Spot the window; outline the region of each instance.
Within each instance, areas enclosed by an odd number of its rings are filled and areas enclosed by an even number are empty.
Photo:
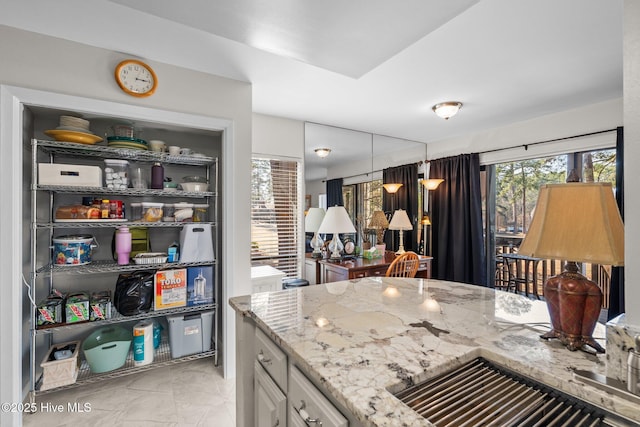
[[[252,266],[265,265],[270,265],[286,273],[288,277],[300,277],[301,256],[299,252],[299,236],[301,211],[300,207],[299,174],[300,162],[263,158],[252,158],[251,227],[251,256]]]
[[[544,157],[501,163],[486,167],[482,175],[483,180],[486,184],[486,190],[483,195],[483,211],[488,254],[493,254],[493,258],[489,260],[488,268],[489,278],[494,277],[496,286],[508,286],[510,280],[519,274],[524,275],[526,290],[538,295],[542,294],[542,286],[547,277],[557,274],[562,270],[561,260],[542,260],[536,267],[537,279],[529,284],[527,274],[525,266],[516,264],[512,265],[503,259],[502,255],[517,252],[530,224],[537,201],[539,187],[544,184],[565,182],[569,173],[573,172],[584,182],[611,182],[615,192],[616,154],[615,148],[585,152],[578,152],[549,157]],[[610,278],[610,266],[583,264],[581,273],[597,282],[605,295],[602,308],[608,308],[608,289]]]

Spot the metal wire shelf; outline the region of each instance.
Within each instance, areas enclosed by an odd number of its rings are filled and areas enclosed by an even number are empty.
[[[163,337],[160,346],[155,350],[154,359],[154,363],[140,367],[134,365],[132,351],[128,355],[124,365],[120,368],[109,372],[97,374],[91,373],[89,366],[84,358],[81,359],[78,375],[76,382],[72,384],[45,390],[40,390],[42,379],[40,378],[36,385],[35,395],[38,396],[52,392],[76,387],[116,378],[149,370],[194,360],[215,356],[217,352],[215,349],[200,353],[173,359],[171,356],[170,347],[165,335]]]
[[[102,273],[124,272],[144,270],[154,270],[184,268],[194,266],[216,265],[217,261],[187,262],[178,262],[154,264],[134,264],[120,265],[113,261],[95,260],[88,264],[80,265],[61,265],[49,264],[37,270],[35,274],[39,275],[45,273],[91,274]]]
[[[103,221],[96,221],[60,222],[52,222],[36,223],[34,227],[43,229],[54,228],[71,228],[75,229],[80,228],[114,228],[124,225],[130,227],[167,228],[182,227],[188,224],[199,224],[216,226],[216,222],[159,222],[119,221],[111,221],[105,220]]]
[[[96,194],[126,196],[145,196],[183,198],[203,198],[217,196],[217,193],[208,191],[204,192],[189,192],[180,190],[170,191],[159,189],[138,189],[130,188],[123,190],[110,189],[102,187],[86,187],[66,186],[44,185],[35,185],[33,189],[41,191],[51,191],[59,193],[76,194]]]
[[[88,321],[73,323],[69,323],[50,325],[37,327],[35,331],[37,335],[48,334],[62,330],[67,330],[78,329],[84,327],[95,327],[144,319],[167,316],[176,314],[180,314],[204,311],[217,309],[217,303],[205,304],[195,306],[174,308],[155,311],[151,311],[131,316],[125,316],[115,311],[115,315],[109,319],[94,321]]]
[[[90,145],[75,143],[35,139],[32,144],[40,147],[43,151],[66,155],[74,157],[88,157],[86,156],[105,158],[111,158],[130,159],[143,162],[160,162],[172,164],[197,165],[211,165],[217,162],[217,157],[200,156],[170,155],[167,153],[161,153],[143,150],[120,148],[114,148],[106,146],[94,145]]]

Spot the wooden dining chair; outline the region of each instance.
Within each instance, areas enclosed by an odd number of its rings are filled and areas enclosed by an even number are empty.
[[[385,277],[408,277],[412,278],[416,275],[419,265],[419,256],[414,252],[409,251],[402,254],[395,258],[386,271]]]

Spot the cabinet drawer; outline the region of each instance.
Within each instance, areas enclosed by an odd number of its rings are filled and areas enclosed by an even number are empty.
[[[280,388],[286,393],[287,391],[287,358],[285,353],[260,329],[256,327],[255,340],[255,359],[260,363],[273,379]]]
[[[286,397],[271,378],[256,360],[254,363],[254,426],[259,427],[274,427],[272,426],[286,427]]]
[[[288,407],[289,425],[303,427],[316,425],[326,427],[346,427],[349,425],[348,421],[333,405],[295,366],[291,366],[290,373],[290,377]]]
[[[384,268],[379,268],[367,270],[367,277],[384,277],[386,273],[388,267],[382,267]]]

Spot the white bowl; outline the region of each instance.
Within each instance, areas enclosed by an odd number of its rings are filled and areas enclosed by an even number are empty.
[[[189,192],[204,192],[208,191],[208,184],[206,183],[194,182],[185,182],[180,184],[180,185],[184,191]]]

